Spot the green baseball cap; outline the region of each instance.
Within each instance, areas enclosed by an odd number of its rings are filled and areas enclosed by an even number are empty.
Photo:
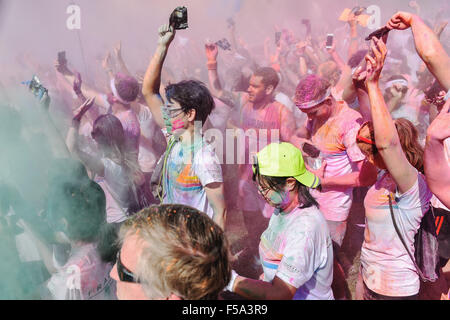
[[[257,154],[256,160],[260,174],[273,177],[293,177],[305,186],[312,188],[316,188],[320,183],[320,179],[315,175],[307,170],[306,169],[301,151],[293,145],[286,142],[280,143],[273,143],[266,146],[259,152]]]

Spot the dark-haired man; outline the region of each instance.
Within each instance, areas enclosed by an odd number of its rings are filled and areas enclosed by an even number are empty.
[[[214,107],[214,101],[208,89],[200,81],[190,80],[168,85],[165,89],[165,102],[160,95],[161,71],[169,47],[175,35],[175,31],[170,25],[164,25],[159,28],[159,37],[157,49],[151,60],[144,78],[142,93],[156,122],[165,132],[168,139],[168,146],[165,155],[160,159],[161,175],[158,179],[158,197],[161,202],[167,204],[177,203],[191,206],[207,214],[220,226],[224,229],[226,211],[225,206],[222,171],[218,158],[213,149],[203,138],[201,134],[201,128]]]

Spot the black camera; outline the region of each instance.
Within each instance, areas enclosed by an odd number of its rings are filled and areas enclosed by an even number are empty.
[[[67,64],[66,53],[65,51],[60,51],[62,52],[58,52],[58,61],[59,65],[64,66]]]
[[[317,158],[320,154],[320,150],[313,145],[306,142],[305,142],[302,149],[306,154],[312,158]]]
[[[376,30],[370,34],[365,39],[366,41],[370,41],[373,37],[380,39],[384,36],[390,32],[390,29],[386,27],[382,27],[382,28]]]
[[[188,27],[188,17],[187,8],[183,6],[183,7],[180,6],[175,9],[172,13],[170,17],[169,23],[174,29],[178,30],[183,29],[187,29]]]
[[[224,50],[228,50],[231,51],[231,46],[227,39],[225,38],[223,38],[223,39],[216,42],[215,44]]]
[[[363,7],[357,6],[353,8],[351,12],[356,16],[358,16],[362,14],[366,9],[365,7]]]

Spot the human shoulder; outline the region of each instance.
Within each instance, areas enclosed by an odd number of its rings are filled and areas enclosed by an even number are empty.
[[[312,206],[305,208],[296,208],[292,213],[292,219],[289,224],[289,229],[296,232],[311,233],[315,233],[320,226],[322,222],[324,223],[325,221],[321,212],[316,206],[312,205]]]
[[[337,105],[338,111],[335,115],[331,120],[334,125],[340,128],[340,132],[344,135],[348,135],[348,134],[356,136],[354,131],[360,128],[364,121],[360,113],[355,110],[350,108],[345,101],[337,101]]]

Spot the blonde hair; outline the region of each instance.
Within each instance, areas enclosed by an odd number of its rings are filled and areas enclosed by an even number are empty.
[[[159,205],[144,209],[125,222],[120,229],[119,238],[122,244],[126,236],[132,234],[137,235],[143,245],[143,249],[138,261],[135,273],[142,284],[144,291],[149,298],[154,299],[167,297],[173,293],[184,299],[191,300],[217,299],[218,295],[225,287],[231,279],[230,253],[227,239],[221,228],[205,214],[191,207],[180,205]]]

